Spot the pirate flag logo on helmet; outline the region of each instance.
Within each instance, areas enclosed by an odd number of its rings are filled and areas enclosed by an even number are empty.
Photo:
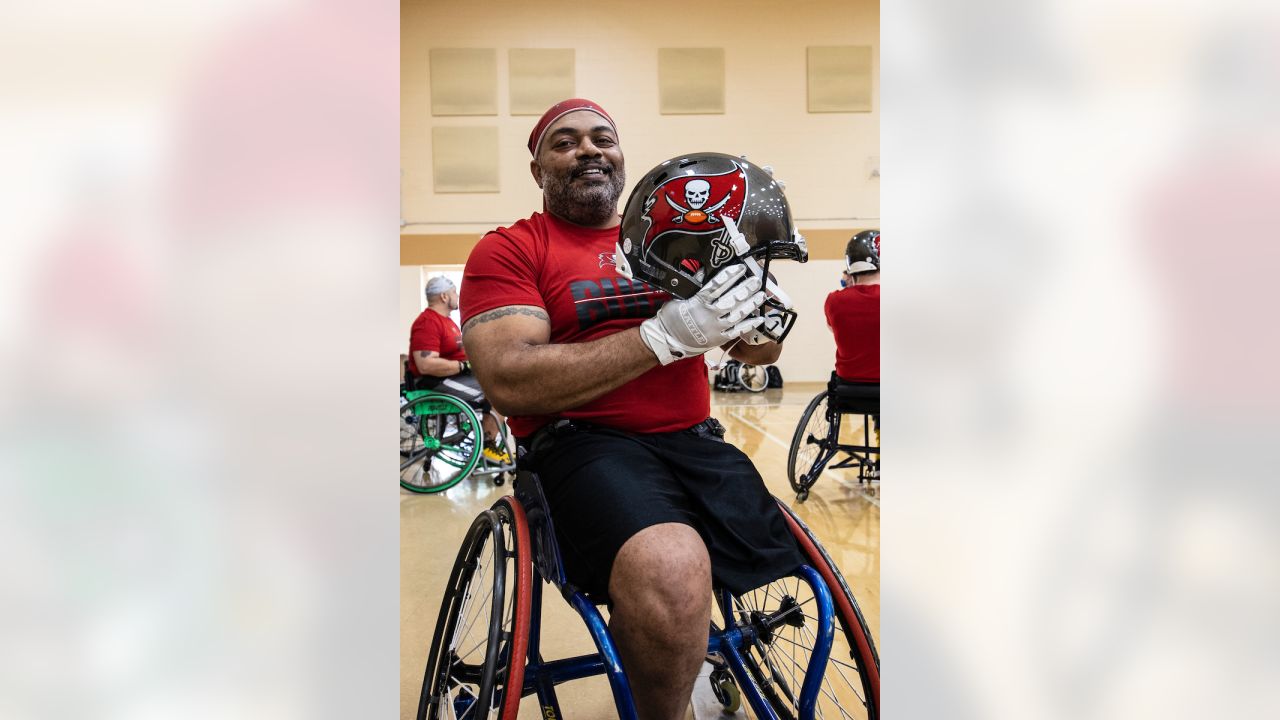
[[[650,223],[641,244],[641,255],[646,256],[654,245],[671,234],[713,236],[713,251],[709,261],[713,268],[717,268],[729,261],[734,255],[725,233],[723,218],[740,219],[747,195],[747,181],[745,171],[735,167],[727,172],[712,174],[676,175],[658,185],[644,201],[642,218]]]

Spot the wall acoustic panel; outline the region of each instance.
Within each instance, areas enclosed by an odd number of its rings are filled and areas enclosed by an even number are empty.
[[[491,48],[432,48],[429,52],[432,116],[480,115],[497,115],[497,79],[496,50]]]
[[[573,49],[513,49],[509,50],[509,86],[510,114],[515,115],[541,115],[548,108],[558,102],[575,96],[575,57]]]
[[[872,48],[867,46],[808,47],[808,111],[812,113],[835,112],[872,112]]]
[[[433,184],[436,193],[471,193],[499,191],[499,169],[498,132],[496,127],[432,127]]]
[[[721,114],[725,112],[724,76],[725,72],[723,48],[659,48],[659,109],[661,114]]]

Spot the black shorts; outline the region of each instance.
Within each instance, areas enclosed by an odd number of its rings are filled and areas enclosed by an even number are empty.
[[[543,431],[551,436],[537,441],[536,450],[525,456],[526,468],[538,473],[551,513],[568,581],[598,599],[606,597],[613,560],[625,542],[638,532],[653,525],[674,522],[689,525],[699,533],[708,548],[715,583],[740,594],[790,573],[804,561],[778,507],[749,458],[736,447],[711,434],[687,431],[638,435],[595,426],[580,426]]]

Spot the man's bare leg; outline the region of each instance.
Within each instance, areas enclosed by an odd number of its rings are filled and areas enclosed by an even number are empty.
[[[703,540],[693,528],[680,523],[667,523],[649,527],[629,539],[619,551],[610,574],[609,593],[614,604],[608,628],[614,637],[635,698],[638,713],[641,720],[681,720],[685,715],[696,676],[706,655],[712,594],[710,562]]]
[[[496,443],[498,438],[498,426],[497,421],[494,417],[493,411],[481,414],[481,420],[484,436],[491,444]]]

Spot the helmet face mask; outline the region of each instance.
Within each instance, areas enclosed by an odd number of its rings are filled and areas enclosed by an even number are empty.
[[[640,179],[627,202],[619,234],[616,261],[620,274],[641,279],[677,298],[692,298],[717,272],[742,261],[765,282],[770,262],[775,259],[807,260],[807,248],[792,224],[790,210],[781,185],[768,172],[741,158],[719,153],[694,153],[664,161]],[[780,340],[795,322],[789,301],[771,280],[764,284],[771,297],[765,301],[775,314],[790,315],[785,323],[779,323],[778,338],[769,337]],[[725,220],[737,227],[739,235],[732,233]]]

